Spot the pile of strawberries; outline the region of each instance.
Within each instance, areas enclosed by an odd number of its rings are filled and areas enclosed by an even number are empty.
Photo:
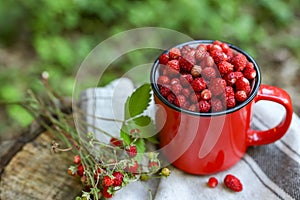
[[[233,108],[240,103],[245,101],[249,96],[251,92],[251,85],[257,74],[253,64],[247,60],[246,56],[230,48],[228,44],[219,41],[215,41],[211,44],[200,44],[197,46],[186,45],[181,48],[172,48],[166,53],[162,54],[159,58],[159,75],[157,82],[161,95],[173,104],[184,109],[196,112],[219,112],[228,109]]]

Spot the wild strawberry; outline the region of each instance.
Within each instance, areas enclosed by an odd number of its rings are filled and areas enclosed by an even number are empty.
[[[184,65],[182,65],[183,68],[182,69],[183,71],[187,71],[187,72],[191,71],[191,68],[194,67],[192,66],[196,64],[196,59],[194,55],[195,54],[195,50],[191,50],[193,51],[189,51],[189,53],[188,53],[185,55],[184,55],[182,60]]]
[[[181,107],[181,108],[186,109],[188,109],[190,107],[190,103],[187,101],[185,101]]]
[[[216,64],[220,63],[220,62],[228,60],[227,59],[227,55],[223,52],[220,50],[214,50],[213,52],[212,50],[210,54]]]
[[[215,44],[214,42],[210,49],[210,51],[218,51],[222,52],[223,51],[220,45],[221,45],[221,43],[217,43]]]
[[[205,56],[201,63],[201,66],[204,68],[209,67],[213,67],[215,64],[214,59],[208,54],[209,55]]]
[[[171,76],[172,75],[176,75],[178,74],[180,70],[179,61],[177,60],[172,60],[168,61],[166,65],[167,65],[167,69]]]
[[[73,175],[72,176],[76,175],[77,171],[77,168],[74,166],[70,166],[67,171],[69,175]]]
[[[171,93],[167,96],[167,100],[171,103],[175,103],[174,102],[176,98],[176,96],[172,93]]]
[[[242,102],[246,100],[247,98],[247,93],[243,90],[239,90],[241,91],[237,91],[235,94],[235,98],[238,102]]]
[[[123,146],[123,142],[120,140],[116,138],[111,138],[110,140],[110,144],[114,146],[120,147]]]
[[[141,130],[137,128],[133,128],[135,129],[130,130],[130,135],[134,137],[139,137],[141,133]]]
[[[236,104],[235,96],[234,91],[234,89],[230,86],[226,86],[225,88],[226,108],[233,108]]]
[[[159,58],[159,63],[165,65],[166,65],[169,60],[169,55],[167,54],[161,54]]]
[[[205,57],[209,55],[207,51],[206,50],[198,49],[195,51],[195,56],[196,60],[200,61],[204,59]]]
[[[247,64],[247,59],[243,54],[239,53],[235,55],[231,60],[231,62],[234,66],[236,71],[243,71]]]
[[[104,187],[108,187],[113,185],[114,184],[114,180],[109,176],[107,175],[103,177],[102,184]]]
[[[226,81],[224,79],[220,78],[216,78],[212,80],[211,80],[208,87],[213,95],[217,96],[223,93],[224,93],[226,85]]]
[[[73,158],[73,163],[77,165],[78,164],[80,164],[81,160],[81,159],[80,155],[75,155]]]
[[[236,104],[236,100],[234,95],[226,97],[226,108],[231,108],[235,107]]]
[[[162,76],[164,75],[160,76],[159,77],[157,80],[157,84],[162,85],[168,85],[170,82],[170,78],[166,76]]]
[[[80,179],[81,183],[85,185],[86,183],[87,185],[87,179],[86,175],[83,175]]]
[[[182,84],[173,84],[175,85],[171,85],[171,90],[175,95],[179,95],[181,92],[183,88],[181,85]]]
[[[190,51],[184,56],[188,55],[194,57],[195,57],[196,48],[195,50],[195,48],[191,48]]]
[[[134,174],[137,173],[139,166],[138,162],[136,161],[133,162],[135,163],[129,163],[124,170],[126,171]]]
[[[234,68],[234,66],[228,62],[226,61],[222,61],[218,64],[218,68],[221,75],[228,74],[226,73],[233,72]]]
[[[160,67],[161,74],[165,76],[169,76],[170,74],[168,69],[166,68],[168,67],[162,68],[164,67]],[[172,74],[171,73],[171,75],[172,75]]]
[[[227,54],[229,50],[230,52],[231,50],[228,44],[224,43],[221,43],[220,45],[223,52]]]
[[[181,55],[180,49],[178,48],[171,48],[169,51],[169,57],[172,59],[178,59]]]
[[[244,77],[248,79],[249,80],[251,80],[255,78],[256,76],[256,70],[251,68],[246,67],[243,72]]]
[[[213,41],[212,45],[213,43],[213,45],[217,45],[221,46],[222,42],[218,40],[214,40],[216,41]]]
[[[168,88],[170,87],[161,86],[160,89],[160,94],[161,92],[162,96],[167,97],[171,92],[172,91]]]
[[[217,178],[213,177],[210,177],[207,184],[210,188],[214,188],[218,185],[218,181]]]
[[[217,99],[212,99],[211,103],[211,107],[212,111],[216,112],[220,112],[220,111],[224,110],[224,108],[221,100]]]
[[[202,70],[201,66],[197,65],[194,65],[191,69],[191,74],[193,77],[197,77],[201,75]]]
[[[205,113],[206,113],[211,109],[211,105],[208,101],[202,100],[200,100],[199,103],[199,111]]]
[[[227,73],[224,77],[224,81],[225,80],[227,84],[231,86],[234,85],[237,79],[243,77],[243,73],[241,72],[231,72]]]
[[[191,104],[188,109],[189,110],[194,112],[198,112],[199,110],[199,105],[197,104]]]
[[[159,165],[158,162],[154,161],[153,161],[149,163],[148,166],[149,171],[153,173],[154,172],[155,172],[159,169]]]
[[[165,168],[162,169],[160,175],[161,173],[161,175],[166,177],[170,175],[170,173],[171,173],[169,169],[165,167]]]
[[[170,82],[170,85],[179,84],[180,83],[180,79],[178,78],[172,78]]]
[[[174,104],[179,107],[184,107],[182,106],[186,103],[186,99],[185,96],[181,95],[176,96],[176,99],[174,100]]]
[[[184,57],[180,57],[179,60],[180,70],[183,72],[190,72],[193,66],[196,62],[194,57],[189,54],[185,55]]]
[[[206,80],[210,80],[214,78],[216,78],[217,74],[216,75],[216,70],[212,67],[207,67],[203,69],[201,73],[202,77]]]
[[[91,185],[84,185],[83,190],[83,191],[87,192],[91,192],[90,191],[92,187]]]
[[[106,198],[112,198],[113,195],[111,191],[113,189],[110,187],[103,187],[102,192],[103,197]]]
[[[196,50],[208,51],[207,50],[207,45],[203,44],[199,44],[196,48]]]
[[[229,174],[225,176],[224,181],[225,186],[233,191],[238,192],[239,192],[243,190],[243,186],[239,179],[233,175],[231,174]]]
[[[191,85],[195,92],[199,92],[205,89],[206,87],[206,83],[203,78],[195,78],[191,83]]]
[[[225,90],[226,97],[234,95],[234,90],[231,86],[227,86],[226,85]]]
[[[137,154],[137,149],[135,145],[132,145],[126,149],[127,155],[132,158],[136,156]]]
[[[112,174],[114,177],[113,182],[114,180],[113,186],[121,186],[123,181],[123,177],[124,177],[123,173],[119,172],[113,172],[113,174]]]
[[[67,171],[68,175],[74,175],[71,169],[69,167]]]
[[[80,164],[77,168],[77,175],[82,176],[84,175],[84,168],[82,164]]]
[[[183,74],[178,78],[180,78],[180,82],[182,85],[183,86],[189,86],[190,84],[193,80],[193,78],[191,74]]]
[[[189,53],[193,48],[188,45],[186,45],[182,47],[181,51],[181,55],[183,56]]]
[[[246,67],[247,68],[255,69],[254,68],[254,66],[252,62],[247,62]]]
[[[227,61],[231,63],[232,58],[234,57],[234,53],[232,49],[230,49],[226,52],[223,50],[226,54],[227,56]]]
[[[189,97],[189,98],[192,103],[198,103],[201,99],[201,93],[198,92],[194,93],[196,92],[191,92],[190,96]]]
[[[206,100],[210,100],[212,95],[211,91],[208,89],[204,89],[201,93],[201,99]]]
[[[236,91],[242,90],[246,91],[247,95],[250,91],[251,89],[250,83],[248,79],[244,77],[239,78],[237,79],[235,84],[236,86]]]
[[[183,88],[182,90],[182,94],[187,98],[190,96],[191,92],[191,90],[187,88]]]
[[[210,51],[211,48],[213,44],[207,44],[206,46],[206,50],[209,51]]]

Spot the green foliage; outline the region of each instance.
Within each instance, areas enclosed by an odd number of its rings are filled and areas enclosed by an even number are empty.
[[[125,104],[125,120],[136,117],[138,115],[142,114],[144,111],[149,105],[150,101],[150,93],[151,89],[150,84],[144,84],[141,86],[136,90],[133,93],[127,100]],[[141,123],[146,120],[147,120],[146,116],[145,118],[139,118],[141,119],[137,121],[140,123]]]
[[[149,140],[148,141],[156,143],[156,138],[152,135],[156,133],[154,124],[149,116],[142,115],[148,107],[151,99],[150,92],[151,92],[150,85],[146,83],[137,88],[128,98],[124,106],[125,112],[125,120],[120,131],[120,136],[124,142],[128,146],[134,144],[136,147],[139,154],[136,159],[142,159],[142,153],[144,153],[146,149],[145,144],[145,139]],[[131,130],[138,130],[138,135],[132,135]]]
[[[27,87],[39,88],[36,79],[38,74],[45,70],[49,71],[54,80],[54,87],[61,90],[67,95],[71,95],[73,79],[80,64],[88,54],[97,44],[116,33],[133,28],[147,26],[155,26],[169,28],[186,34],[195,39],[216,39],[229,42],[246,50],[253,56],[259,58],[259,49],[272,52],[272,50],[281,47],[287,48],[300,58],[299,49],[300,41],[297,35],[291,37],[287,33],[292,32],[293,26],[299,26],[297,22],[300,5],[298,0],[258,0],[244,1],[226,0],[222,1],[214,0],[172,0],[168,1],[150,0],[143,1],[107,0],[42,0],[38,1],[34,0],[19,1],[5,0],[0,0],[0,47],[25,46],[34,56],[28,59],[34,61],[30,66],[26,66],[26,70],[19,70],[21,66],[7,66],[8,75],[13,71],[15,75],[8,79],[4,76],[0,76],[0,93],[5,95],[5,99],[13,100],[15,96],[22,95]],[[109,70],[105,73],[105,77],[100,81],[102,85],[121,75],[131,67],[139,65],[145,57],[144,52],[127,55],[114,64],[114,70]],[[11,80],[19,81],[23,87],[15,86],[14,91],[7,93],[7,87]]]

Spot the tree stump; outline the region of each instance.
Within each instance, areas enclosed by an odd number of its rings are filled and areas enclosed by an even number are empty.
[[[21,199],[24,200],[51,200],[55,199],[59,200],[64,199],[74,199],[81,191],[81,184],[77,179],[67,174],[67,170],[73,159],[71,152],[65,152],[55,153],[51,152],[51,142],[55,140],[55,136],[49,132],[39,132],[42,129],[40,127],[32,131],[22,134],[19,138],[13,141],[0,142],[0,154],[1,158],[0,167],[0,199],[11,200]]]

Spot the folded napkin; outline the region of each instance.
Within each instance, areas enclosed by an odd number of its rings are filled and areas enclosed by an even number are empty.
[[[272,144],[261,146],[249,147],[244,157],[234,166],[226,171],[220,172],[213,175],[219,180],[219,185],[213,189],[209,188],[206,184],[210,176],[199,176],[187,174],[175,168],[171,167],[171,174],[169,177],[160,179],[153,179],[147,182],[140,181],[131,183],[116,193],[113,199],[122,200],[141,200],[145,199],[164,200],[193,200],[204,199],[211,200],[224,199],[228,200],[259,199],[281,200],[300,199],[300,120],[298,116],[294,114],[290,128],[283,138]],[[127,98],[134,90],[134,86],[129,79],[123,78],[116,80],[104,87],[87,89],[81,93],[81,107],[87,113],[86,120],[88,123],[105,130],[118,136],[121,123],[103,121],[92,116],[98,116],[118,119],[122,120],[124,115],[124,104]],[[254,105],[252,124],[252,128],[261,130],[273,127],[279,122],[284,113],[284,109],[279,105],[272,102],[265,101],[261,101]],[[230,173],[236,175],[241,181],[244,187],[242,192],[237,193],[229,191],[222,183],[225,176]],[[99,133],[96,128],[90,128],[87,130],[95,133],[100,140],[108,142],[110,138]]]

